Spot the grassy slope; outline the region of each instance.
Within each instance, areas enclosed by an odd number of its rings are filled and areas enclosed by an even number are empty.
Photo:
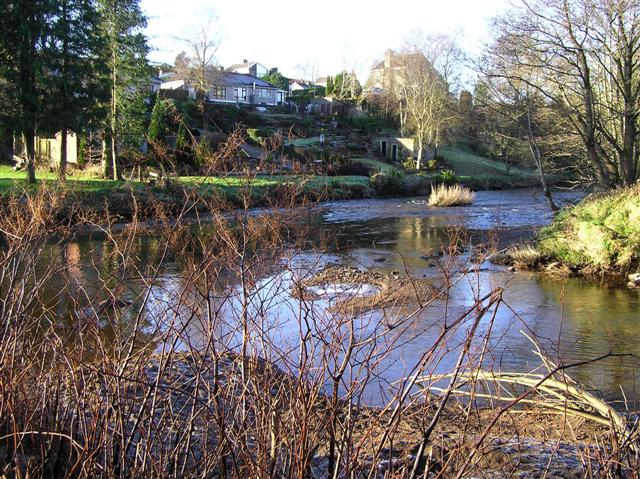
[[[537,176],[532,172],[512,167],[508,173],[503,163],[479,156],[468,150],[453,145],[439,148],[439,154],[444,158],[445,166],[450,168],[460,177],[463,182],[486,187],[499,186],[497,187],[520,186],[529,186],[537,183]]]
[[[75,172],[73,175],[68,176],[67,188],[92,193],[107,192],[125,184],[125,182],[95,178]],[[21,190],[27,186],[26,179],[26,173],[23,171],[14,171],[10,166],[4,165],[0,165],[0,194],[8,192]],[[46,182],[49,185],[54,185],[58,183],[58,178],[56,174],[48,171],[38,170],[36,174],[38,180]]]
[[[603,270],[627,270],[638,265],[640,258],[640,184],[634,187],[617,190],[606,195],[586,199],[574,207],[562,211],[550,226],[540,232],[539,248],[542,253],[571,265],[581,267],[588,266]]]
[[[353,163],[357,163],[362,165],[368,168],[373,171],[386,172],[391,172],[394,168],[393,166],[380,160],[373,159],[357,158],[350,158],[349,161]]]

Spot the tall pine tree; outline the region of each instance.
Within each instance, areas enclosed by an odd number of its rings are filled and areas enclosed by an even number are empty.
[[[103,43],[102,55],[106,63],[103,79],[108,88],[107,112],[104,130],[103,145],[103,168],[105,177],[120,178],[118,164],[118,145],[123,123],[125,123],[123,115],[127,110],[122,103],[128,102],[135,92],[140,90],[149,73],[146,56],[148,52],[147,42],[142,30],[146,25],[146,18],[142,12],[138,0],[97,0],[100,32]]]
[[[327,83],[325,89],[325,95],[328,96],[332,96],[332,95],[334,91],[334,81],[332,77],[328,75],[327,79]]]
[[[98,15],[94,3],[88,0],[57,0],[55,15],[50,35],[48,59],[50,63],[51,79],[51,86],[48,104],[51,114],[52,129],[61,133],[61,143],[59,173],[61,180],[65,178],[67,163],[67,136],[70,131],[80,134],[82,129],[94,118],[104,92],[96,78],[100,64],[98,53],[100,44],[100,38],[97,31]]]
[[[45,68],[46,56],[44,47],[48,26],[54,11],[54,2],[49,0],[15,0],[0,2],[0,79],[3,85],[2,98],[8,109],[4,114],[4,121],[12,126],[4,129],[22,137],[27,158],[26,164],[28,183],[36,183],[35,171],[36,159],[35,143],[38,126],[43,120],[43,95],[47,81],[51,78]]]

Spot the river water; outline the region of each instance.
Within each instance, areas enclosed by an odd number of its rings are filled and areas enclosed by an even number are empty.
[[[536,339],[549,358],[567,363],[595,358],[609,352],[631,353],[636,356],[617,356],[571,369],[568,374],[585,388],[599,391],[606,399],[618,401],[617,407],[623,408],[622,399],[626,398],[630,409],[638,409],[634,401],[640,381],[637,371],[640,364],[640,302],[638,294],[627,290],[589,283],[580,279],[552,280],[536,273],[507,271],[505,267],[484,262],[471,274],[455,273],[448,301],[435,304],[421,313],[398,347],[376,367],[381,385],[370,393],[369,401],[383,403],[386,388],[405,375],[435,339],[445,318],[452,318],[472,305],[475,298],[497,287],[504,287],[504,303],[493,315],[490,353],[487,358],[496,370],[528,372],[541,365],[531,342],[523,332]],[[425,197],[331,202],[317,206],[317,227],[324,238],[330,238],[320,255],[313,247],[286,258],[287,270],[264,276],[260,294],[277,316],[270,324],[284,344],[289,339],[294,350],[299,327],[287,284],[295,272],[308,272],[330,263],[361,268],[374,268],[385,273],[410,271],[411,275],[440,285],[443,281],[441,265],[461,271],[473,264],[472,249],[480,243],[502,247],[519,240],[533,237],[537,229],[551,221],[551,214],[540,194],[532,190],[477,192],[474,204],[466,207],[436,208],[427,206]],[[78,272],[95,263],[95,256],[102,248],[101,240],[86,240],[70,245],[75,252]],[[149,309],[166,309],[172,298],[167,292],[179,276],[179,266],[174,266],[175,275],[167,274],[162,280],[162,292],[152,298]],[[450,237],[456,234],[463,234],[466,246],[461,255],[436,258]],[[448,371],[456,358],[456,344],[452,344],[433,372]],[[556,200],[561,203],[576,201],[581,195],[567,192],[558,194]],[[374,312],[366,319],[372,323],[389,320],[389,312]],[[325,308],[332,300],[317,301],[319,308]],[[488,328],[486,321],[480,328]]]

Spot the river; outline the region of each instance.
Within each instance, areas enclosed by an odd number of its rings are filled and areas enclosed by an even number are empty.
[[[541,365],[532,343],[523,333],[535,338],[550,359],[567,363],[595,358],[609,352],[630,353],[636,356],[613,357],[571,369],[568,374],[585,388],[597,391],[620,408],[639,409],[634,402],[640,382],[637,373],[640,362],[640,301],[637,293],[575,279],[553,280],[537,273],[509,271],[504,267],[485,261],[471,274],[455,273],[448,301],[436,303],[422,311],[398,348],[375,367],[381,383],[368,399],[373,403],[384,403],[385,388],[391,389],[394,382],[405,376],[417,359],[433,342],[445,317],[452,318],[473,304],[475,298],[497,287],[504,287],[504,302],[493,318],[489,359],[496,370],[527,372]],[[533,237],[537,229],[551,221],[552,216],[539,193],[533,190],[477,191],[474,204],[466,207],[436,208],[427,206],[425,197],[328,202],[317,206],[315,229],[326,240],[321,254],[312,246],[278,261],[288,266],[261,279],[259,296],[269,303],[270,327],[282,343],[289,341],[294,350],[299,327],[289,288],[292,275],[308,273],[330,263],[363,268],[374,268],[385,273],[410,271],[411,275],[438,284],[442,283],[442,265],[461,271],[473,264],[472,251],[480,243],[503,247],[519,240]],[[104,246],[104,240],[77,240],[67,245],[67,257],[72,250],[76,272],[86,283]],[[146,311],[152,324],[154,311],[171,310],[172,289],[178,290],[180,267],[177,262],[161,280],[162,288],[156,289]],[[461,255],[437,257],[452,234],[463,234],[465,247]],[[452,345],[433,372],[448,371],[456,358],[456,345]],[[581,195],[571,192],[557,193],[556,200],[561,203],[576,201]],[[366,319],[372,323],[389,320],[389,313],[373,312]],[[157,240],[147,237],[140,240],[153,249]],[[317,302],[318,308],[326,308],[331,298]],[[394,313],[399,318],[403,313],[399,310]]]

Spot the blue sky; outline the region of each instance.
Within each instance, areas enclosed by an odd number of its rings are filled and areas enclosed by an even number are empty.
[[[285,76],[300,77],[323,76],[336,73],[347,67],[356,71],[362,79],[366,79],[367,71],[375,60],[383,58],[384,50],[401,46],[405,37],[416,28],[428,33],[457,33],[464,48],[472,54],[479,51],[490,35],[490,19],[507,8],[507,0],[396,0],[385,2],[374,0],[321,0],[316,2],[284,0],[184,0],[180,2],[163,0],[142,0],[142,8],[150,19],[147,31],[153,51],[150,56],[152,60],[172,63],[177,53],[185,48],[177,38],[188,36],[193,27],[208,22],[211,32],[221,40],[216,58],[222,66],[240,62],[244,59],[261,62],[268,67],[278,67]]]

